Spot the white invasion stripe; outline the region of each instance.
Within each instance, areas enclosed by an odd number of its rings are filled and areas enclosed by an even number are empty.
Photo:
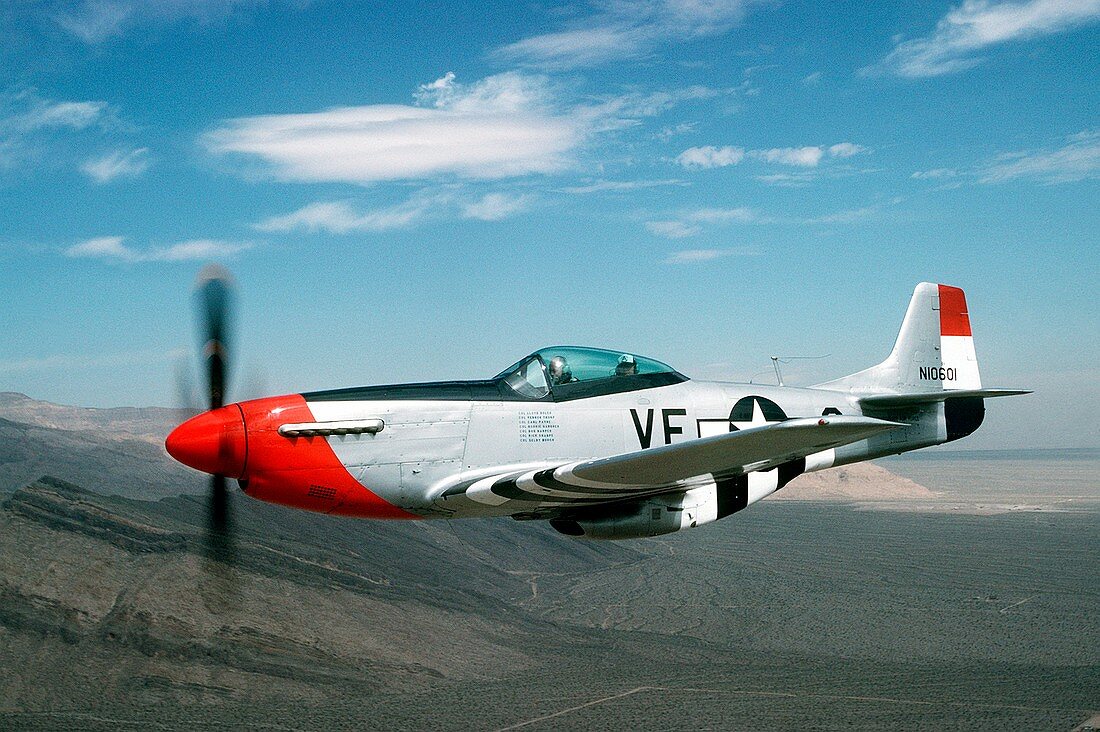
[[[941,336],[941,362],[944,368],[954,368],[956,379],[943,382],[943,389],[948,390],[981,389],[980,377],[973,340],[972,336]]]
[[[681,505],[684,509],[681,513],[681,529],[701,526],[717,520],[718,508],[717,487],[715,483],[711,482],[705,485],[693,488],[685,492],[681,501]]]
[[[555,479],[568,484],[583,488],[591,488],[599,490],[601,495],[606,492],[610,496],[620,492],[634,493],[641,489],[659,487],[644,485],[625,485],[621,483],[604,482],[581,478],[572,472],[576,467],[583,464],[582,462],[574,462],[555,469],[553,475]]]
[[[486,505],[495,506],[501,505],[510,500],[506,497],[497,495],[491,491],[493,485],[503,477],[499,475],[495,475],[479,480],[465,490],[465,494],[469,499]]]
[[[553,474],[556,479],[579,487],[586,487],[600,489],[609,489],[622,488],[621,485],[607,483],[585,479],[572,474],[574,469],[586,461],[580,461],[561,466],[555,469]]]
[[[773,493],[777,489],[778,483],[778,470],[771,470],[764,472],[754,472],[748,474],[748,498],[747,505],[750,505]]]
[[[806,463],[805,468],[805,472],[810,472],[825,469],[833,466],[835,459],[835,448],[829,448],[829,449],[808,455],[805,459]]]
[[[434,498],[438,498],[451,489],[461,484],[471,485],[477,481],[491,477],[497,480],[518,475],[531,469],[549,469],[557,463],[537,462],[515,464],[505,464],[472,470],[452,475],[433,487],[430,494]]]
[[[601,498],[604,494],[595,494],[587,492],[574,492],[541,486],[534,481],[534,476],[538,471],[532,471],[523,475],[517,479],[517,487],[526,492],[538,496],[544,496],[556,498],[582,499]],[[613,500],[619,496],[615,494],[607,494],[608,499]],[[619,492],[626,492],[630,490],[619,487]]]

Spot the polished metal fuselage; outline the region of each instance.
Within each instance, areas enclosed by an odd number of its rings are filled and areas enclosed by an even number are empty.
[[[381,498],[422,517],[453,517],[509,515],[517,509],[509,504],[492,505],[446,494],[448,488],[464,480],[527,468],[531,470],[691,440],[775,420],[765,405],[776,405],[787,418],[835,414],[863,415],[858,399],[849,393],[831,390],[688,380],[677,384],[570,401],[442,400],[383,400],[309,401],[309,408],[319,421],[381,419],[386,426],[376,433],[325,437],[340,461],[358,481]],[[805,470],[810,471],[946,442],[942,402],[898,413],[868,415],[907,422],[907,427],[807,457]],[[739,422],[732,413],[741,402]]]

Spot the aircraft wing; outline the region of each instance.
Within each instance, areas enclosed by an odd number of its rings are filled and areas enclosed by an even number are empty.
[[[770,468],[818,452],[853,442],[906,425],[858,415],[791,419],[713,436],[597,459],[532,470],[528,469],[463,481],[443,491],[442,499],[461,493],[472,500],[497,506],[508,501],[531,502],[543,506],[569,506],[597,504],[668,491],[696,477],[728,476]]]
[[[734,474],[773,466],[905,425],[867,417],[851,416],[833,416],[826,418],[798,418],[715,436],[580,463],[570,467],[569,474],[584,481],[622,485],[665,484],[703,474]]]

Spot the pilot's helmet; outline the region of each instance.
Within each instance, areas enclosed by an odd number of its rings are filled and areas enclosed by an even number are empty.
[[[615,371],[616,375],[633,375],[637,373],[637,365],[634,357],[629,354],[623,354],[618,360]]]
[[[551,377],[555,380],[559,380],[568,379],[571,375],[571,370],[566,359],[561,355],[552,357],[549,363],[549,370]]]

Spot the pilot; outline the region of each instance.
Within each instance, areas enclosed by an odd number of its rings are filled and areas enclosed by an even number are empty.
[[[628,376],[637,374],[637,365],[633,356],[629,354],[623,354],[619,359],[615,369],[615,376]]]
[[[564,357],[559,355],[552,357],[549,363],[549,373],[551,384],[556,385],[571,383],[577,380],[572,375],[571,369],[567,361]]]

